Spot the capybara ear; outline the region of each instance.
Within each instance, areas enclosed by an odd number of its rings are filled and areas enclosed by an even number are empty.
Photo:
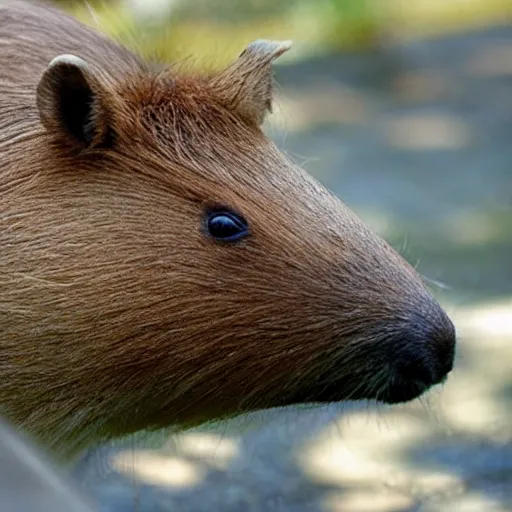
[[[109,129],[108,116],[101,100],[102,89],[87,63],[82,59],[74,55],[64,54],[54,58],[46,68],[37,86],[37,103],[40,119],[45,128],[59,137],[82,147],[97,147],[105,143],[109,137]]]
[[[248,120],[260,125],[263,121],[267,112],[271,112],[272,106],[272,85],[273,81],[272,70],[272,62],[291,48],[291,41],[280,41],[256,40],[247,46],[237,59],[229,67],[212,78],[211,85],[226,105]]]

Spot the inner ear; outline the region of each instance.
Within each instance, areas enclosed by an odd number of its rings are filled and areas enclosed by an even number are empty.
[[[84,75],[74,68],[68,67],[67,69],[63,69],[58,81],[55,85],[56,107],[58,110],[57,114],[60,118],[65,129],[76,139],[89,145],[93,142],[94,131],[92,111],[94,100],[94,94],[88,83],[84,79]]]
[[[105,145],[110,141],[110,132],[107,113],[103,106],[100,98],[101,86],[90,70],[86,62],[79,58],[72,55],[62,55],[51,61],[42,76],[37,88],[37,103],[42,124],[50,131],[63,138],[86,147]]]

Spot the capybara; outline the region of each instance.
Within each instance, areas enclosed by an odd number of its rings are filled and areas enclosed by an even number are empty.
[[[262,122],[272,107],[272,61],[289,49],[289,42],[253,41],[225,70],[200,73],[184,66],[150,63],[58,10],[22,1],[6,1],[0,7],[0,413],[55,452],[75,453],[92,443],[138,431],[171,426],[186,427],[255,410],[301,403],[318,403],[367,398],[389,403],[409,401],[443,380],[453,367],[455,328],[412,267],[335,197],[286,157],[263,133]]]

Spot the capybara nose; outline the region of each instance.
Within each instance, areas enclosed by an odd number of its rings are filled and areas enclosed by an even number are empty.
[[[445,313],[439,308],[434,315],[415,315],[406,322],[397,327],[388,339],[393,354],[389,382],[383,397],[384,401],[392,403],[410,400],[418,396],[433,385],[443,382],[453,367],[456,338],[455,327]]]
[[[418,324],[405,329],[400,335],[404,341],[403,353],[395,369],[405,378],[416,379],[422,381],[428,386],[441,382],[453,368],[453,363],[455,347],[455,330],[451,321],[445,316],[442,323],[429,328]]]

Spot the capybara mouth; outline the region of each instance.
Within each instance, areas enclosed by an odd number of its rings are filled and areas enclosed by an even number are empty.
[[[421,396],[433,387],[444,382],[447,378],[447,374],[438,382],[432,382],[428,383],[421,380],[405,381],[401,379],[395,380],[388,384],[381,393],[374,397],[368,397],[371,398],[375,398],[377,401],[388,404],[395,404],[409,402]]]
[[[376,381],[370,375],[366,379],[368,385],[352,387],[349,380],[353,382],[365,380],[360,374],[352,379],[345,379],[326,385],[319,386],[318,389],[310,389],[307,394],[303,393],[292,397],[291,403],[330,403],[351,400],[373,400],[386,404],[395,404],[409,402],[421,396],[433,387],[446,381],[449,371],[439,379],[423,380],[419,378],[405,378],[390,370],[390,376]]]
[[[445,322],[440,329],[429,331],[429,335],[425,337],[423,329],[390,329],[391,333],[373,339],[374,347],[380,347],[361,352],[360,357],[362,361],[358,371],[338,376],[325,373],[317,378],[316,382],[292,397],[292,403],[323,403],[366,399],[388,404],[404,403],[416,399],[433,387],[444,382],[453,368],[455,349],[455,331],[452,324],[444,317]]]

